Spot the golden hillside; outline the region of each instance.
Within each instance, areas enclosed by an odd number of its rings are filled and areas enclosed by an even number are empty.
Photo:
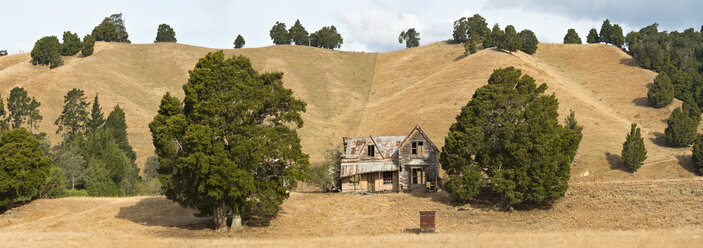
[[[240,54],[250,57],[257,70],[285,72],[283,83],[308,103],[308,110],[303,116],[306,125],[300,130],[304,150],[314,159],[319,159],[323,150],[339,145],[343,136],[368,135],[406,135],[415,124],[420,124],[439,147],[449,127],[462,106],[470,99],[475,89],[485,84],[493,69],[514,66],[549,86],[559,99],[562,120],[571,108],[576,111],[578,121],[584,128],[584,137],[572,169],[572,181],[690,177],[690,148],[674,149],[663,146],[664,121],[678,102],[667,108],[657,109],[646,106],[646,90],[656,74],[638,66],[631,57],[615,47],[597,44],[585,45],[540,44],[535,56],[519,52],[511,54],[489,49],[464,58],[462,46],[441,43],[380,54],[335,51],[301,46],[276,46],[224,51],[228,55]],[[181,86],[187,81],[188,72],[200,58],[213,49],[177,44],[148,44],[140,45],[97,42],[94,55],[85,58],[75,57],[65,58],[65,65],[52,70],[30,65],[29,53],[0,57],[0,93],[5,99],[13,86],[24,87],[42,103],[41,113],[45,117],[40,128],[49,134],[53,144],[59,143],[53,123],[60,112],[64,94],[73,87],[85,90],[89,101],[98,92],[105,115],[118,103],[127,113],[129,138],[138,155],[139,166],[153,150],[148,124],[156,113],[161,96],[168,91],[183,97]],[[619,154],[631,121],[642,125],[649,158],[635,176],[621,170]]]

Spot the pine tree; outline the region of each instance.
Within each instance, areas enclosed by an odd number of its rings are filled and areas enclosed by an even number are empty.
[[[521,41],[521,45],[520,50],[528,54],[534,54],[536,51],[538,47],[538,42],[537,38],[532,30],[526,29],[521,31],[518,35],[519,35]]]
[[[245,43],[245,42],[244,38],[240,35],[238,35],[235,40],[234,43],[234,48],[236,49],[240,49],[244,47]]]
[[[39,107],[41,104],[33,97],[29,98],[27,91],[20,87],[16,87],[11,90],[10,95],[7,100],[7,105],[8,115],[5,121],[10,124],[11,128],[16,129],[22,127],[25,123],[30,131],[38,129],[39,122],[43,119],[39,112]]]
[[[674,95],[674,88],[670,78],[668,77],[666,73],[660,73],[655,79],[647,94],[647,98],[650,104],[657,108],[664,107],[668,105],[673,101]]]
[[[567,33],[564,38],[563,41],[564,44],[582,44],[582,41],[575,29],[571,28],[569,29],[568,29]]]
[[[640,168],[647,157],[647,153],[642,136],[640,128],[634,123],[631,124],[631,129],[627,136],[625,141],[623,144],[623,148],[621,154],[624,166],[630,171],[634,173]]]
[[[699,175],[703,175],[703,135],[699,134],[697,134],[692,149],[692,159],[693,161],[694,169]]]
[[[127,126],[125,116],[125,112],[121,109],[119,105],[116,105],[112,112],[111,111],[106,120],[104,126],[112,136],[119,147],[133,163],[136,159],[136,154],[133,149],[128,140],[127,135]]]
[[[596,29],[591,29],[589,32],[588,36],[587,34],[587,43],[591,44],[594,43],[599,43],[600,41],[597,30]]]
[[[398,40],[401,45],[405,42],[406,48],[418,47],[420,45],[419,40],[420,42],[420,33],[419,33],[413,28],[411,28],[406,31],[402,31],[399,36]]]
[[[289,33],[292,41],[293,42],[297,45],[310,45],[310,41],[308,32],[305,29],[302,25],[299,20],[296,20],[295,24],[289,29]]]
[[[34,65],[48,65],[53,68],[63,65],[63,60],[61,57],[61,52],[62,46],[56,36],[45,36],[37,41],[34,46],[31,52],[31,63]]]
[[[290,34],[286,28],[286,23],[277,22],[276,23],[272,28],[270,31],[270,35],[271,39],[275,45],[291,44],[291,38]]]
[[[157,29],[157,34],[154,42],[173,42],[173,43],[177,42],[177,40],[175,36],[175,31],[170,26],[170,25],[163,23],[165,24],[160,24]]]
[[[105,122],[101,107],[99,103],[98,96],[98,94],[96,94],[92,107],[90,116],[87,121],[86,126],[87,129],[91,130],[95,130],[102,127]]]
[[[95,38],[91,35],[86,35],[83,39],[81,51],[82,56],[85,57],[92,55],[94,51]]]
[[[88,119],[88,114],[87,110],[88,104],[84,95],[84,91],[79,89],[73,88],[64,96],[64,105],[63,110],[55,122],[57,126],[56,134],[62,133],[62,135],[65,139],[70,137],[85,130]]]
[[[680,108],[676,108],[667,120],[667,127],[665,131],[666,140],[669,145],[673,147],[684,147],[688,146],[692,144],[695,137],[698,124],[698,122],[694,119],[685,111]]]
[[[612,44],[613,33],[612,26],[609,20],[607,19],[603,21],[599,35],[599,41],[602,42],[609,44]]]
[[[66,56],[72,56],[78,53],[81,49],[81,44],[82,46],[80,39],[76,33],[73,33],[69,31],[65,31],[63,35],[63,43],[61,46],[61,55]]]

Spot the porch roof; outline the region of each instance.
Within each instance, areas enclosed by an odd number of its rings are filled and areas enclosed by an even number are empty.
[[[397,171],[399,168],[397,160],[379,160],[375,161],[365,161],[343,162],[341,163],[340,177],[348,177],[354,175],[375,172],[393,171]]]

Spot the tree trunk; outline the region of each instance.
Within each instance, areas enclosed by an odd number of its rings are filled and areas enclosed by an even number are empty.
[[[224,204],[221,205],[214,210],[213,216],[214,220],[215,228],[218,231],[223,232],[227,230],[227,210],[224,206]]]
[[[230,229],[230,231],[239,231],[243,230],[241,215],[234,213],[232,215],[232,221]]]

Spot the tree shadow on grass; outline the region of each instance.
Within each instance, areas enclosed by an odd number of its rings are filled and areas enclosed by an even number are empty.
[[[676,155],[679,165],[687,171],[696,175],[698,175],[698,174],[695,169],[694,166],[692,159],[692,155]]]
[[[141,200],[134,205],[120,208],[120,210],[116,216],[118,218],[128,220],[141,225],[150,226],[174,227],[191,230],[212,229],[213,225],[212,218],[200,217],[195,217],[196,210],[181,207],[176,203],[162,197],[155,197],[151,198],[145,198]]]
[[[458,199],[446,191],[436,192],[415,191],[408,193],[416,197],[430,198],[432,201],[445,204],[452,207],[456,208],[457,211],[469,211],[471,209],[496,210],[506,211],[509,209],[505,209],[500,206],[500,194],[494,191],[489,187],[482,187],[478,196],[468,200],[464,200]],[[520,211],[525,210],[540,209],[544,210],[551,209],[553,205],[552,202],[540,203],[530,203],[526,202],[513,206],[512,209]],[[471,208],[469,209],[463,208],[467,203]]]
[[[652,132],[652,137],[649,138],[651,142],[658,146],[663,147],[669,147],[666,141],[666,137],[664,133],[658,132]]]
[[[647,107],[652,107],[652,106],[649,102],[649,100],[645,97],[640,97],[632,100],[632,104],[633,103],[636,105],[634,106]]]
[[[635,59],[630,57],[628,58],[624,58],[620,60],[620,64],[629,66],[633,67],[642,68],[641,64]]]
[[[610,152],[606,152],[605,154],[610,166],[611,171],[612,170],[619,170],[627,172],[629,172],[624,166],[624,164],[621,155],[609,153]]]
[[[8,211],[14,208],[17,208],[23,206],[32,202],[32,200],[20,200],[22,201],[17,201],[11,202],[5,206],[1,207],[0,208],[0,214],[3,214]]]

